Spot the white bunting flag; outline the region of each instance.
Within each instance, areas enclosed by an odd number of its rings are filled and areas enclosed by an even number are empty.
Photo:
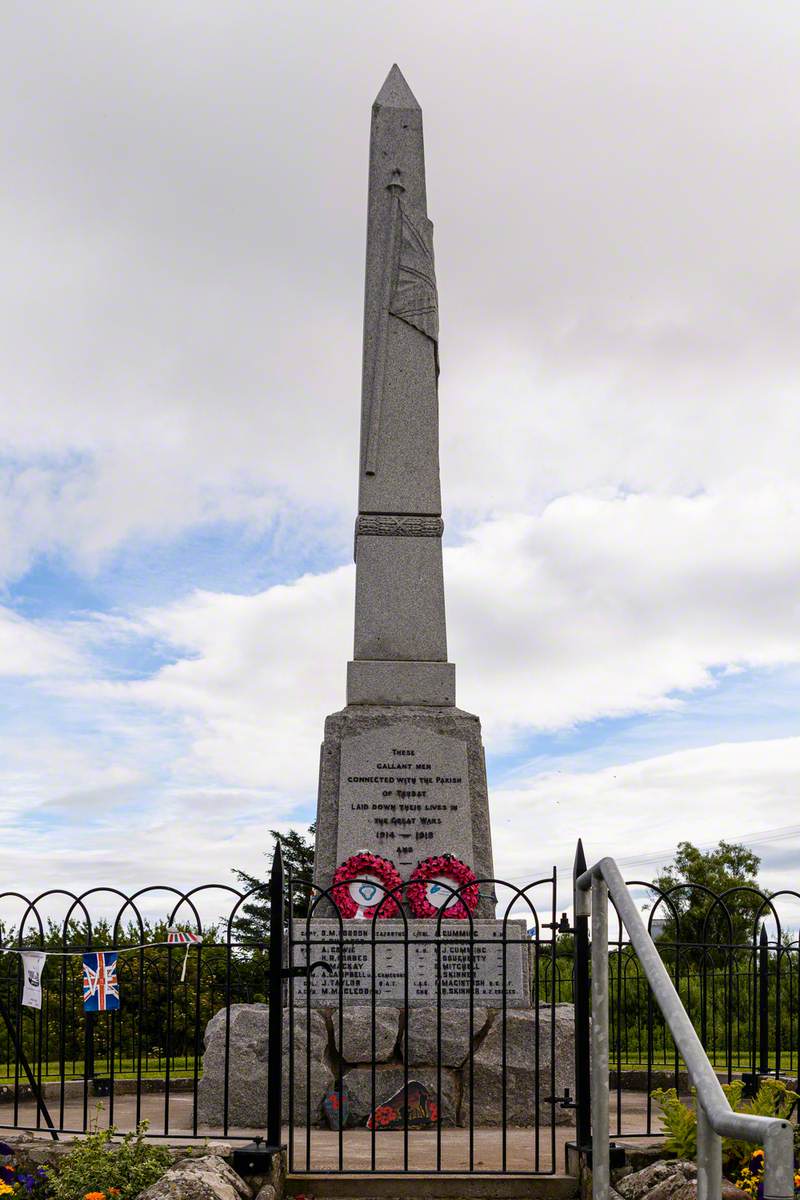
[[[42,1010],[42,1000],[41,977],[47,955],[43,952],[30,951],[22,954],[24,981],[22,1004],[32,1008]]]

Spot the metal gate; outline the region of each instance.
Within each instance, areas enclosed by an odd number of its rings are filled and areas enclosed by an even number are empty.
[[[286,944],[284,976],[288,976],[283,1113],[288,1126],[289,1173],[551,1174],[558,1164],[557,1127],[571,1128],[573,1005],[557,1003],[559,933],[555,913],[557,877],[553,874],[521,887],[499,879],[480,879],[477,910],[497,912],[497,919],[480,918],[461,903],[462,888],[451,888],[436,918],[415,921],[406,914],[406,884],[382,894],[373,920],[342,921],[331,893],[286,875]]]

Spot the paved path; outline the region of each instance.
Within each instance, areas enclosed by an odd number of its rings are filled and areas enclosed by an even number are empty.
[[[443,1170],[465,1172],[470,1170],[470,1130],[443,1128],[437,1158],[437,1132],[409,1132],[407,1161],[403,1132],[376,1132],[374,1139],[375,1155],[373,1168],[373,1134],[364,1128],[342,1131],[340,1160],[340,1135],[334,1131],[295,1129],[292,1141],[292,1171],[316,1173],[341,1170],[366,1173],[374,1169],[391,1172],[406,1170],[429,1171]],[[480,1171],[506,1170],[510,1172],[564,1170],[564,1144],[574,1138],[574,1125],[556,1126],[554,1133],[548,1125],[537,1131],[529,1129],[507,1129],[504,1166],[502,1130],[494,1128],[475,1128],[472,1143],[472,1169]],[[169,1120],[165,1130],[164,1095],[148,1094],[142,1096],[141,1116],[149,1121],[151,1135],[168,1135],[170,1141],[181,1144],[192,1132],[192,1094],[170,1095]],[[646,1097],[643,1093],[623,1093],[621,1135],[629,1136],[646,1128]],[[112,1121],[122,1132],[136,1126],[135,1096],[116,1096]],[[225,1139],[220,1128],[199,1126],[198,1135],[214,1141],[262,1136],[263,1130],[231,1129]],[[84,1108],[79,1100],[65,1103],[65,1129],[80,1133]],[[27,1103],[20,1106],[19,1123],[20,1127],[36,1125],[35,1105]],[[0,1125],[13,1122],[13,1106],[1,1105]],[[99,1124],[109,1124],[108,1100],[104,1100]],[[58,1121],[58,1102],[50,1102],[51,1116]],[[96,1101],[90,1098],[89,1119],[94,1121]],[[612,1095],[612,1121],[617,1120]],[[288,1143],[289,1131],[284,1128],[283,1137]],[[617,1134],[616,1123],[612,1125],[612,1134]]]

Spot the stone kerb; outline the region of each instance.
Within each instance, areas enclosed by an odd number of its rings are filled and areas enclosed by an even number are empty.
[[[499,1126],[502,1121],[502,1094],[506,1090],[506,1124],[525,1128],[550,1123],[551,1108],[547,1098],[574,1089],[574,1013],[571,1005],[555,1005],[553,1051],[551,1056],[550,1008],[506,1010],[506,1059],[503,1063],[503,1010],[475,1005],[473,1011],[471,1037],[469,1007],[442,1008],[440,1032],[436,1008],[375,1007],[375,1063],[372,1059],[372,1006],[355,1004],[343,1010],[341,1041],[338,1008],[295,1009],[293,1097],[294,1125],[323,1125],[322,1101],[333,1088],[340,1071],[349,1099],[349,1124],[362,1127],[373,1109],[403,1087],[406,1073],[437,1095],[443,1124],[466,1126],[470,1116],[470,1053],[472,1049],[472,1090],[475,1126]],[[232,1005],[229,1056],[228,1121],[232,1128],[256,1129],[266,1126],[268,1005]],[[204,1126],[219,1127],[223,1122],[226,1013],[222,1009],[207,1024],[203,1074],[198,1091],[198,1122]],[[283,1120],[289,1115],[289,1013],[284,1013]],[[555,1107],[555,1123],[570,1123],[571,1112]],[[538,1063],[536,1024],[538,1011]]]

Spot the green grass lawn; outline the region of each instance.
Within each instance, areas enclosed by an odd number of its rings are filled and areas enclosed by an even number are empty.
[[[173,1059],[170,1071],[171,1078],[192,1078],[194,1073],[194,1057]],[[114,1077],[118,1079],[137,1079],[137,1061],[129,1058],[115,1061]],[[141,1075],[143,1079],[164,1079],[166,1071],[166,1060],[162,1058],[160,1068],[157,1059],[151,1058],[147,1070],[143,1058]],[[68,1060],[65,1065],[65,1079],[70,1080],[81,1080],[84,1076],[84,1063],[80,1060]],[[43,1082],[57,1081],[60,1077],[60,1067],[57,1060],[41,1064],[41,1078]],[[94,1076],[98,1078],[109,1078],[108,1064],[104,1059],[98,1058],[95,1062]],[[0,1066],[0,1086],[14,1084],[13,1070],[9,1075],[7,1066]],[[31,1063],[34,1078],[39,1078],[39,1063]],[[19,1076],[21,1084],[27,1084],[27,1078],[20,1067]],[[199,1073],[202,1074],[202,1060]]]
[[[732,1067],[735,1072],[748,1072],[753,1068],[750,1053],[732,1054]],[[620,1057],[622,1070],[646,1070],[647,1064],[645,1055],[640,1061],[636,1056],[624,1056]],[[727,1057],[723,1049],[709,1054],[710,1061],[717,1070],[727,1069]],[[661,1056],[652,1063],[652,1070],[674,1070],[674,1058]],[[785,1073],[795,1069],[797,1061],[797,1053],[792,1059],[787,1051],[781,1053],[781,1071]],[[768,1060],[770,1071],[776,1068],[776,1056],[773,1051]],[[617,1058],[612,1054],[610,1058],[611,1069],[615,1070],[617,1066]],[[681,1061],[681,1070],[686,1070],[685,1066]]]
[[[193,1078],[194,1072],[194,1058],[173,1058],[170,1074],[173,1079]],[[137,1079],[137,1060],[129,1058],[115,1061],[114,1078],[122,1080]],[[141,1075],[143,1079],[164,1079],[166,1070],[166,1060],[162,1058],[160,1067],[157,1059],[151,1059],[147,1070],[143,1059]],[[41,1077],[44,1082],[58,1081],[60,1074],[58,1061],[50,1061],[41,1065]],[[630,1055],[621,1057],[622,1071],[645,1071],[647,1065],[645,1060]],[[66,1062],[65,1076],[66,1080],[82,1080],[84,1073],[83,1061]],[[733,1056],[733,1069],[737,1074],[751,1070],[750,1055],[742,1054]],[[675,1060],[662,1058],[651,1066],[654,1071],[673,1071]],[[723,1051],[711,1057],[712,1065],[719,1071],[724,1071],[728,1065]],[[9,1074],[7,1067],[0,1066],[0,1087],[14,1084],[14,1073]],[[105,1060],[97,1058],[94,1073],[97,1078],[107,1078],[109,1074]],[[787,1054],[781,1054],[781,1069],[785,1074],[793,1070],[797,1058],[792,1062]],[[612,1055],[610,1063],[611,1070],[617,1070],[617,1059]],[[770,1069],[774,1070],[776,1061],[774,1053],[770,1056]],[[21,1068],[19,1075],[21,1085],[28,1082]],[[32,1064],[35,1077],[39,1078],[38,1064]],[[202,1059],[197,1074],[202,1076]]]

